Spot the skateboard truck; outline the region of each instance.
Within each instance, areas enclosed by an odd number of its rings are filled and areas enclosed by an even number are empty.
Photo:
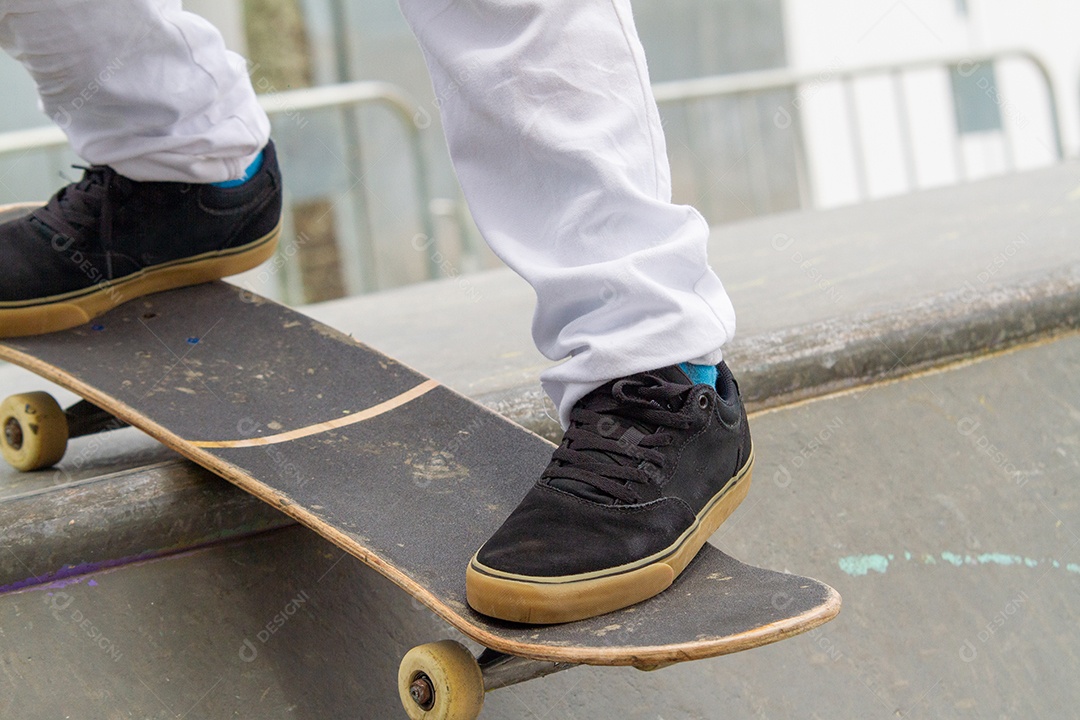
[[[0,405],[0,452],[8,463],[18,470],[29,471],[53,466],[63,457],[69,439],[123,427],[129,425],[105,410],[85,400],[81,400],[64,410],[49,393],[39,391],[8,396]]]
[[[458,642],[450,639],[415,647],[406,654],[399,667],[399,692],[402,703],[411,720],[475,720],[481,710],[486,692],[545,676],[577,666],[573,663],[534,660],[485,649],[478,658]]]

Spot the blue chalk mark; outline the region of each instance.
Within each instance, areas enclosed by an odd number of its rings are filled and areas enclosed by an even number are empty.
[[[906,550],[903,554],[903,561],[912,561],[926,565],[938,565],[938,559],[955,567],[995,565],[1007,567],[1018,567],[1035,568],[1048,565],[1054,568],[1062,568],[1061,562],[1051,559],[1044,560],[1002,553],[985,553],[973,556],[946,551],[937,556],[925,553],[918,557]],[[895,561],[896,555],[867,554],[843,557],[838,560],[839,569],[852,576],[863,576],[868,574],[871,569],[883,575],[887,570],[891,562]],[[1068,572],[1080,574],[1080,564],[1070,563],[1063,567]]]
[[[841,569],[848,574],[853,576],[866,575],[871,570],[884,574],[888,569],[889,559],[881,555],[863,555],[861,556],[851,556],[839,559],[839,564]]]

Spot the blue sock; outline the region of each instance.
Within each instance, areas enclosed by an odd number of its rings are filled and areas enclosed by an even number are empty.
[[[233,180],[212,183],[213,187],[230,188],[240,186],[252,178],[258,171],[261,167],[263,159],[263,151],[259,153],[246,169],[244,175],[240,178]]]
[[[700,365],[688,363],[680,363],[679,368],[686,373],[690,379],[695,384],[706,384],[710,386],[715,387],[718,377],[718,372],[716,367],[711,365]]]

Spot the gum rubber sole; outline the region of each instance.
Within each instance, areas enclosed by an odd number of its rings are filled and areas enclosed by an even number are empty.
[[[548,624],[570,622],[618,610],[657,595],[671,585],[708,539],[731,514],[747,495],[751,481],[753,458],[752,456],[731,482],[713,498],[699,514],[697,522],[665,550],[631,565],[582,575],[547,578],[533,578],[505,573],[483,566],[474,555],[466,574],[468,603],[477,612],[506,621],[533,624]]]
[[[256,267],[271,257],[276,249],[281,229],[280,221],[270,233],[249,244],[223,251],[214,251],[151,267],[114,281],[104,281],[85,289],[51,297],[16,303],[0,303],[0,337],[17,337],[42,334],[68,329],[83,324],[121,304],[141,296],[185,286],[198,284],[237,274]]]

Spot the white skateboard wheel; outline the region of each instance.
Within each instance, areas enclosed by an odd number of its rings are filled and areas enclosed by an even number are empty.
[[[67,420],[63,410],[52,396],[45,392],[32,392],[9,396],[0,405],[0,450],[8,463],[20,471],[29,471],[52,466],[62,458],[67,447],[68,431]]]
[[[451,639],[418,646],[409,651],[401,661],[398,674],[399,692],[402,703],[411,720],[476,720],[483,706],[484,694],[483,676],[477,661],[465,647]]]

